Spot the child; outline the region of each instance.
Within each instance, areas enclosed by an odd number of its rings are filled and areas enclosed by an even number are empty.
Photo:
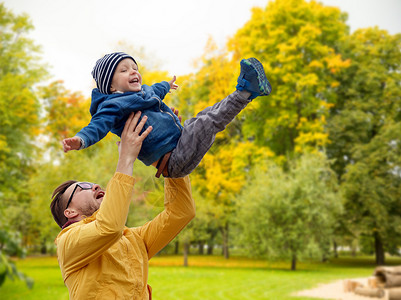
[[[240,61],[241,71],[237,83],[237,90],[224,99],[198,113],[196,117],[185,121],[184,126],[180,125],[180,121],[173,111],[162,101],[170,89],[176,89],[175,76],[168,82],[164,81],[150,86],[142,85],[142,78],[139,72],[135,59],[131,56],[122,52],[116,52],[105,56],[97,61],[92,73],[97,85],[92,92],[92,100],[90,110],[92,117],[91,122],[74,136],[63,140],[63,147],[65,152],[86,148],[99,141],[110,131],[116,135],[121,136],[124,125],[131,112],[142,111],[142,116],[146,115],[148,119],[143,130],[152,125],[152,131],[144,141],[138,157],[146,165],[154,165],[157,169],[156,177],[160,176],[176,178],[186,176],[193,171],[213,144],[216,134],[224,129],[246,105],[258,96],[269,95],[271,91],[271,86],[265,75],[262,64],[255,58]]]

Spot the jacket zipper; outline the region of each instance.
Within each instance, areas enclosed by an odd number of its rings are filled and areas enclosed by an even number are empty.
[[[159,110],[162,112],[167,114],[173,119],[174,123],[180,131],[181,133],[182,131],[182,129],[178,125],[175,118],[174,117],[170,112],[164,111],[162,110],[161,105],[161,101],[160,99],[156,97],[151,97],[157,99],[159,103]]]

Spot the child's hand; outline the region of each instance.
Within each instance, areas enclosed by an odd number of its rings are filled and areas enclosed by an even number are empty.
[[[170,86],[170,90],[171,89],[177,90],[178,86],[179,85],[175,84],[176,78],[175,74],[172,79],[168,82]],[[168,92],[171,93],[171,91]]]
[[[75,136],[74,137],[65,139],[62,142],[64,152],[67,152],[71,150],[78,150],[81,146],[81,141],[79,137]]]

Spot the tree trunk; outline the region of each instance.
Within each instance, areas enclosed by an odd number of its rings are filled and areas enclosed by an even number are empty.
[[[385,256],[383,244],[380,236],[378,232],[376,230],[374,234],[375,246],[375,251],[376,261],[376,265],[384,265],[385,263]]]
[[[179,254],[179,243],[178,238],[175,243],[175,247],[174,254],[177,255]]]
[[[333,247],[334,257],[337,258],[338,258],[337,244],[336,241],[333,241]]]
[[[188,267],[188,257],[190,248],[190,244],[189,242],[185,242],[184,245],[184,249],[183,253],[184,257],[184,261],[183,265],[184,267]]]
[[[214,245],[214,240],[217,233],[217,231],[216,230],[212,230],[210,233],[210,238],[207,243],[207,255],[213,255]]]
[[[199,255],[203,255],[204,253],[204,243],[205,242],[201,241],[198,243]]]
[[[291,270],[294,271],[296,270],[296,260],[297,262],[296,256],[297,255],[293,254],[291,264]]]
[[[46,239],[43,239],[41,245],[41,254],[47,254]]]
[[[228,239],[229,231],[229,226],[227,222],[226,225],[223,227],[222,228],[223,247],[223,254],[225,259],[229,259],[229,243]]]
[[[213,255],[214,244],[213,241],[209,241],[208,245],[207,246],[207,255]]]

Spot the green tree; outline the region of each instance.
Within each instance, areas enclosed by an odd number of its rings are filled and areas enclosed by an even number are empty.
[[[15,15],[5,7],[3,3],[0,3],[0,130],[0,228],[2,228],[0,254],[0,286],[6,278],[24,278],[15,268],[12,262],[8,260],[8,255],[12,254],[8,249],[15,246],[17,240],[13,238],[13,232],[18,232],[24,224],[16,221],[24,220],[26,204],[28,200],[26,189],[26,182],[32,172],[32,160],[35,148],[34,143],[39,127],[39,120],[40,106],[35,87],[39,83],[45,78],[46,74],[44,67],[40,64],[39,49],[27,35],[33,27],[27,15]]]
[[[333,158],[333,167],[346,190],[347,199],[346,210],[346,216],[342,218],[353,235],[357,237],[361,234],[371,236],[375,241],[376,263],[384,264],[384,251],[391,251],[393,238],[393,230],[384,223],[395,221],[391,217],[395,211],[390,205],[385,205],[387,199],[392,199],[398,195],[393,188],[383,189],[387,185],[397,185],[398,176],[390,176],[397,165],[397,160],[393,158],[389,161],[385,153],[377,152],[378,146],[377,141],[381,141],[387,144],[397,143],[398,138],[396,131],[388,131],[401,120],[401,34],[391,35],[385,31],[377,28],[359,29],[340,44],[343,56],[351,61],[351,65],[343,76],[338,78],[340,85],[338,89],[338,100],[336,106],[332,108],[330,117],[327,126],[331,142],[327,147],[328,157]],[[380,217],[372,207],[381,206]],[[378,161],[384,163],[374,172],[374,167],[379,167]],[[370,190],[371,195],[367,194],[365,187]],[[393,136],[389,138],[389,132],[394,132]],[[388,219],[383,223],[382,218]],[[381,134],[387,135],[385,139]],[[380,180],[384,185],[379,184]]]
[[[347,172],[344,176],[343,188],[347,201],[345,205],[346,211],[346,215],[350,223],[358,224],[357,229],[359,229],[362,237],[368,238],[376,255],[376,263],[379,265],[385,265],[385,252],[396,255],[401,241],[401,209],[399,202],[401,195],[401,141],[400,137],[401,127],[401,122],[396,123],[383,126],[373,139],[367,144],[358,146],[353,155],[355,162],[347,167]]]
[[[291,260],[291,270],[296,270],[296,261],[308,258],[321,258],[328,254],[336,215],[342,210],[342,198],[338,191],[336,175],[330,168],[328,161],[322,154],[315,155],[309,154],[292,161],[288,171],[283,171],[282,167],[275,164],[269,164],[267,172],[256,171],[257,175],[250,185],[245,189],[239,199],[239,207],[237,217],[241,227],[240,233],[238,237],[241,244],[252,255],[266,257],[270,259],[278,258]]]
[[[339,77],[340,85],[338,89],[338,102],[332,109],[328,126],[331,142],[327,147],[329,156],[337,158],[333,166],[341,179],[346,167],[353,159],[352,155],[355,145],[368,144],[384,124],[392,120],[401,121],[400,104],[401,95],[400,83],[401,77],[400,71],[401,65],[401,34],[389,35],[386,31],[374,28],[358,30],[341,43],[341,52],[351,62],[351,66],[343,76]]]
[[[38,132],[39,120],[39,102],[33,86],[44,79],[45,72],[43,67],[39,65],[39,48],[27,37],[27,33],[33,28],[26,15],[16,16],[1,3],[0,4],[0,89],[0,194],[3,200],[15,199],[15,194],[19,191],[20,182],[26,178],[30,171],[29,165],[33,151],[33,140]]]

